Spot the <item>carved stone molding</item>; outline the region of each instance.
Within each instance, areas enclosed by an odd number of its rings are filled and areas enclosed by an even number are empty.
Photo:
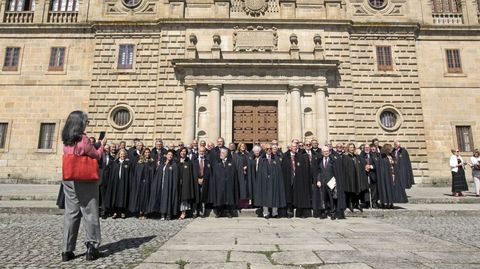
[[[250,26],[242,28],[235,27],[234,35],[233,39],[234,51],[273,51],[277,50],[278,41],[278,37],[277,28],[273,27],[269,29],[266,29],[261,26],[253,27],[254,26]]]
[[[384,16],[405,16],[407,1],[405,0],[388,0],[384,8],[378,9],[374,8],[369,4],[368,0],[352,0],[351,3],[353,12],[353,16],[375,16],[376,14],[380,14]]]
[[[125,15],[130,13],[137,14],[156,14],[157,6],[157,1],[151,0],[142,0],[137,6],[130,8],[124,5],[121,0],[105,0],[104,11],[104,15]]]

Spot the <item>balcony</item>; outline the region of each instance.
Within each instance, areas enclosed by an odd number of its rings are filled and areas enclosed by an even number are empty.
[[[461,13],[433,13],[432,15],[434,24],[447,25],[460,25],[464,23],[463,20],[463,14]]]
[[[47,22],[50,23],[59,23],[57,24],[66,23],[76,23],[78,18],[78,12],[76,11],[49,11],[48,14]]]
[[[21,23],[19,24],[33,23],[34,13],[34,11],[6,11],[4,17],[4,22],[7,23]]]

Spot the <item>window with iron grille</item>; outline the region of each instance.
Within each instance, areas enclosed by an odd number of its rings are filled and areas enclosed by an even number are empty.
[[[7,7],[7,11],[12,12],[30,11],[34,11],[35,9],[35,1],[33,0],[10,0],[8,3]]]
[[[397,117],[394,112],[390,111],[387,110],[387,111],[382,112],[380,116],[380,121],[383,126],[387,128],[394,128],[397,122]]]
[[[131,118],[130,112],[128,109],[124,108],[119,108],[121,109],[116,110],[113,115],[113,120],[116,125],[120,127],[126,126],[130,121],[130,116]]]
[[[432,12],[435,13],[461,13],[462,11],[461,12],[460,0],[432,0]]]
[[[446,51],[447,71],[450,73],[462,73],[462,69],[460,55],[460,51],[457,49],[447,49]]]
[[[380,9],[386,6],[386,0],[369,0],[369,4],[373,7],[377,9]]]
[[[132,44],[123,44],[119,46],[118,63],[118,68],[121,69],[131,69],[133,68],[134,54],[134,45]]]
[[[63,71],[64,69],[65,49],[65,47],[52,47],[51,50],[49,64],[49,70],[54,71]]]
[[[55,0],[51,1],[50,11],[69,12],[78,12],[79,8],[79,1],[77,0]]]
[[[17,71],[18,69],[20,54],[20,48],[18,47],[7,47],[6,50],[4,61],[3,70],[6,71]]]
[[[53,148],[55,127],[56,123],[41,123],[40,132],[39,136],[38,149],[51,149]]]
[[[474,149],[472,133],[471,128],[470,126],[456,126],[457,144],[460,151],[465,152],[470,152]]]
[[[0,124],[0,149],[4,149],[6,145],[5,146],[6,140],[8,126],[8,123],[2,122]]]
[[[376,48],[377,58],[377,62],[378,70],[381,71],[389,71],[393,70],[391,48],[390,46],[377,46]]]

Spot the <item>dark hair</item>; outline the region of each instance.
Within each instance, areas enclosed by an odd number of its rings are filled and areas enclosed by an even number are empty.
[[[80,141],[85,130],[87,124],[88,118],[87,114],[82,111],[72,111],[69,115],[62,131],[62,140],[64,145],[71,146]]]
[[[383,146],[381,151],[383,155],[384,154],[389,155],[392,153],[393,149],[392,145],[387,143],[388,144],[384,144],[384,146]]]

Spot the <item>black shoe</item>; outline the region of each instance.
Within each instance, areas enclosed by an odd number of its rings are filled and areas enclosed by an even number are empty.
[[[341,213],[337,214],[336,218],[340,220],[341,219],[346,219],[344,212],[339,212]]]
[[[92,261],[97,259],[101,257],[101,253],[99,252],[97,248],[94,247],[93,243],[89,242],[87,244],[86,260],[88,261]]]
[[[320,219],[326,219],[327,218],[327,214],[325,212],[321,212],[323,213],[320,213]]]
[[[66,262],[74,259],[75,257],[74,253],[70,251],[68,252],[62,252],[62,262]]]
[[[266,219],[269,219],[271,217],[268,215],[264,215],[265,220]]]
[[[361,212],[363,213],[363,209],[362,206],[357,204],[355,207],[355,209],[357,209]]]
[[[337,218],[335,214],[331,214],[330,217],[331,220],[335,220]]]
[[[232,213],[231,212],[227,212],[226,215],[228,218],[232,218]]]

